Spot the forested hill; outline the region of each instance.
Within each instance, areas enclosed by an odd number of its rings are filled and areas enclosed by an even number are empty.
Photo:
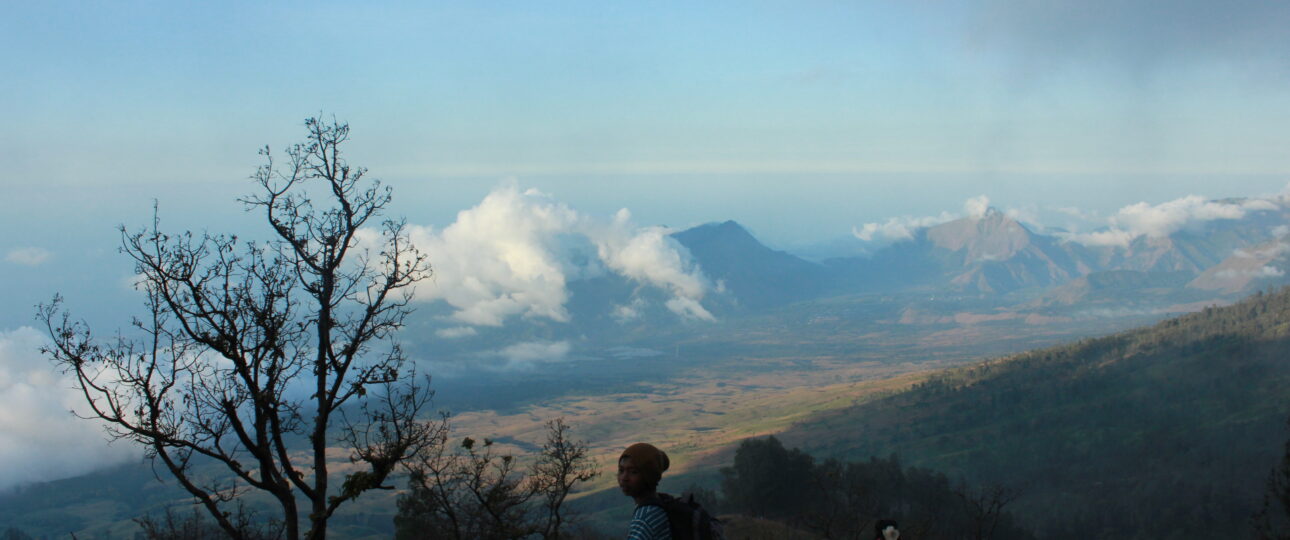
[[[957,474],[979,485],[1000,484],[1022,493],[1012,508],[1026,525],[1043,537],[1183,538],[1222,532],[1226,537],[1250,537],[1250,517],[1260,504],[1264,483],[1287,436],[1286,419],[1290,412],[1290,288],[1274,293],[1258,294],[1228,308],[1210,308],[1148,327],[1058,347],[1029,352],[945,372],[909,390],[804,422],[782,435],[786,441],[816,455],[855,458],[896,454],[909,463]]]

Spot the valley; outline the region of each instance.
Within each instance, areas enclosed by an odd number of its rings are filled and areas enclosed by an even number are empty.
[[[453,440],[489,438],[502,450],[524,456],[538,447],[546,420],[563,417],[587,443],[598,469],[609,472],[620,448],[640,440],[663,445],[674,459],[663,489],[678,491],[692,484],[715,487],[718,469],[730,462],[734,446],[745,439],[774,435],[817,456],[859,459],[889,455],[983,485],[1007,484],[1028,493],[1015,507],[1030,528],[1051,535],[1065,526],[1159,527],[1154,517],[1093,519],[1088,501],[1108,476],[1135,477],[1088,445],[1120,448],[1167,471],[1200,467],[1207,482],[1227,473],[1236,483],[1205,484],[1242,495],[1216,495],[1215,513],[1230,521],[1248,506],[1248,491],[1263,467],[1236,468],[1201,444],[1212,466],[1196,463],[1186,439],[1242,437],[1240,459],[1265,460],[1276,439],[1282,373],[1273,358],[1285,345],[1275,330],[1268,341],[1227,350],[1209,341],[1236,337],[1186,330],[1246,309],[1242,296],[1284,282],[1284,236],[1269,235],[1265,215],[1254,222],[1211,223],[1207,229],[1121,248],[1093,249],[1038,234],[995,211],[919,230],[914,237],[864,257],[811,262],[763,246],[734,221],[702,226],[674,235],[717,288],[704,301],[712,320],[678,317],[664,308],[667,297],[620,276],[600,276],[570,283],[570,322],[527,317],[502,327],[479,326],[452,338],[440,332],[451,312],[434,304],[411,318],[401,336],[412,358],[434,377],[435,408],[451,415]],[[40,534],[75,532],[84,539],[129,534],[138,515],[187,506],[182,491],[157,481],[147,467],[128,467],[20,489],[0,498],[0,522]],[[380,538],[390,534],[394,503],[405,479],[395,478],[395,490],[369,494],[337,514],[337,538]],[[612,529],[631,508],[604,473],[570,499],[596,525]],[[1048,470],[1028,456],[1073,452],[1095,461],[1060,480],[1064,492],[1035,487]],[[1187,374],[1230,370],[1258,390],[1233,403],[1236,382],[1213,384]],[[352,468],[342,448],[328,452],[336,479]],[[1153,344],[1150,366],[1128,368],[1137,352],[1143,339]],[[1258,328],[1290,319],[1283,311],[1260,308]],[[1250,365],[1214,360],[1220,358],[1256,351]],[[1187,410],[1183,404],[1192,397],[1218,409]],[[1076,510],[1050,515],[1045,509],[1056,503]],[[1139,480],[1155,490],[1163,479],[1148,475]],[[1257,297],[1253,302],[1283,302],[1283,294]],[[1118,392],[1104,397],[1093,390],[1101,385]],[[623,305],[632,305],[632,317],[619,317]],[[1143,414],[1105,417],[1129,409]],[[1124,368],[1124,376],[1097,373]]]

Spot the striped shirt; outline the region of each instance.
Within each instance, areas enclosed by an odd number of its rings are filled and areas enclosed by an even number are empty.
[[[672,540],[670,527],[666,512],[662,507],[655,505],[637,506],[633,515],[628,534],[628,540]]]

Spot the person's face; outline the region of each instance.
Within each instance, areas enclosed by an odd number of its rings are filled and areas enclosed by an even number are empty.
[[[617,480],[620,488],[625,495],[633,497],[638,497],[647,493],[649,486],[649,480],[644,472],[634,464],[630,457],[625,457],[620,460],[618,465]]]

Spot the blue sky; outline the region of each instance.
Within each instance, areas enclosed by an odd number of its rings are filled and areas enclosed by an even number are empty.
[[[1290,8],[1270,2],[1190,2],[702,3],[620,4],[595,2],[430,4],[280,3],[33,3],[9,8],[4,29],[6,78],[0,96],[10,107],[3,140],[9,162],[23,180],[64,183],[189,182],[242,176],[256,145],[294,140],[300,118],[322,109],[356,124],[356,151],[388,178],[524,176],[582,174],[897,172],[982,173],[1283,173],[1290,161],[1283,153],[1287,115],[1285,37],[1275,30],[1290,22]]]
[[[1192,193],[1215,197],[1264,194],[1285,185],[1289,171],[1290,51],[1290,5],[1277,1],[1132,1],[1036,2],[986,0],[939,2],[470,3],[224,2],[45,2],[9,6],[0,24],[0,98],[6,118],[0,134],[6,226],[19,227],[62,212],[72,217],[34,227],[60,238],[68,226],[97,228],[131,221],[155,199],[199,223],[220,224],[228,211],[204,208],[246,190],[243,180],[258,163],[256,148],[298,140],[302,118],[324,110],[354,124],[351,157],[399,189],[399,210],[415,221],[443,225],[507,178],[542,189],[590,213],[605,215],[628,206],[641,221],[679,226],[730,218],[746,223],[773,245],[791,246],[845,234],[851,225],[898,215],[932,214],[984,193],[1000,204],[1075,205],[1107,211],[1139,201],[1159,202]]]

